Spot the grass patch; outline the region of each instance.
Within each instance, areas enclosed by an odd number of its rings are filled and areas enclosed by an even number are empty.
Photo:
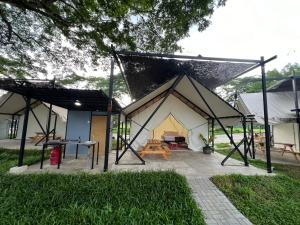
[[[19,154],[19,150],[11,150],[0,148],[0,174],[2,174],[6,172],[12,167],[17,166]],[[24,157],[24,165],[31,165],[36,163],[40,161],[41,153],[39,150],[25,150]],[[45,158],[49,156],[49,151],[46,151]]]
[[[214,134],[216,135],[220,135],[225,134],[225,133],[222,128],[217,128],[214,130]],[[243,128],[239,127],[235,127],[234,129],[233,127],[233,134],[243,133]],[[260,132],[264,133],[264,129],[255,128],[253,129],[254,133],[260,133]],[[226,130],[230,133],[231,132],[230,129],[228,129]]]
[[[280,225],[278,224],[287,225],[292,225],[299,224],[300,218],[300,181],[283,175],[271,177],[269,176],[252,176],[231,175],[227,176],[216,176],[211,179],[218,187],[231,201],[251,222],[257,225]]]
[[[244,176],[240,175],[218,176],[213,177],[212,180],[218,187],[231,201],[251,222],[257,225],[263,225],[267,224],[274,225],[282,224],[287,225],[292,225],[299,224],[300,218],[300,166],[272,163],[273,169],[279,176]],[[266,162],[259,160],[249,160],[249,163],[257,167],[265,169],[266,167]],[[215,150],[218,152],[225,155],[229,153],[230,149],[223,148]],[[234,153],[231,157],[238,160],[242,160],[238,153]]]
[[[186,224],[196,225],[205,224],[201,213],[192,197],[191,192],[184,177],[173,172],[149,172],[131,173],[127,172],[125,173],[110,173],[99,175],[89,175],[85,174],[75,175],[48,174],[38,175],[20,175],[16,176],[8,175],[2,175],[0,181],[0,216],[2,224],[77,224],[112,224],[116,225],[133,224]]]
[[[277,173],[277,174],[286,175],[292,178],[294,178],[300,180],[300,166],[283,164],[277,163],[272,163],[273,171]],[[250,164],[259,168],[266,169],[267,167],[266,162],[263,162],[265,161],[254,159],[256,160],[250,159],[249,158],[249,162]],[[228,154],[230,151],[230,149],[226,148],[221,148],[223,149],[217,148],[216,147],[215,151],[224,155],[228,155]],[[243,161],[240,155],[236,152],[230,157],[238,160]]]

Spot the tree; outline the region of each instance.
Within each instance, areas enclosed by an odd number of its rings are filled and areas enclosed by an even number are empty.
[[[238,78],[234,80],[233,80],[226,85],[221,88],[219,92],[230,102],[233,102],[235,93],[249,93],[260,92],[261,90],[261,76],[256,76],[252,77],[246,76],[248,77]],[[289,63],[280,71],[276,69],[270,70],[272,71],[267,71],[266,76],[267,80],[266,82],[267,88],[270,87],[276,83],[280,80],[288,77],[292,75],[292,71],[295,71],[296,75],[300,75],[300,64],[296,63],[293,64]]]
[[[177,42],[187,36],[190,28],[195,24],[200,32],[210,25],[210,18],[216,7],[224,5],[226,0],[203,0],[193,1],[171,0],[167,1],[161,0],[41,0],[0,0],[0,53],[3,59],[0,64],[0,72],[6,76],[15,76],[15,66],[14,62],[21,65],[22,69],[18,76],[36,76],[36,74],[46,74],[49,67],[54,67],[55,74],[74,74],[74,68],[83,70],[87,66],[98,66],[100,58],[108,55],[111,43],[118,49],[166,52],[173,52],[181,49]]]
[[[74,75],[69,75],[62,80],[58,80],[58,83],[64,85],[64,86],[79,87],[81,84],[81,87],[89,89],[95,89],[99,90],[100,89],[106,93],[108,96],[109,82],[109,77],[101,77],[89,76],[89,77],[77,75],[78,74],[72,74]],[[113,97],[121,99],[120,98],[125,94],[129,94],[124,80],[121,74],[118,74],[114,76],[114,87]]]

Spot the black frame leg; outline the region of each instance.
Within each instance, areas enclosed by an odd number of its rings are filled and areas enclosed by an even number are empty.
[[[78,159],[78,149],[79,147],[77,143],[76,146],[76,154],[75,159]]]
[[[43,144],[42,153],[41,151],[41,156],[40,169],[43,169],[44,153],[45,151],[45,144]]]

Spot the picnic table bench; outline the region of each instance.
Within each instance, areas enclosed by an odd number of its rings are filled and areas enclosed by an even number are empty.
[[[170,150],[167,145],[163,145],[163,143],[159,140],[148,140],[147,144],[139,151],[139,155],[142,157],[145,155],[153,155],[157,154],[162,156],[165,160],[168,160],[168,156],[170,155]]]
[[[273,143],[276,144],[283,145],[283,147],[279,149],[283,150],[282,151],[282,156],[283,156],[285,152],[292,153],[297,161],[299,161],[298,156],[297,158],[297,154],[300,154],[296,152],[295,153],[293,146],[294,148],[295,144],[287,143]]]

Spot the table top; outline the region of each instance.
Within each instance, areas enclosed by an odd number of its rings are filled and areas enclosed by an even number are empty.
[[[74,141],[70,140],[72,141],[64,140],[50,140],[47,142],[42,143],[45,145],[60,145],[71,144],[82,145],[89,146],[94,145],[97,143],[94,141],[83,141],[85,142]]]

